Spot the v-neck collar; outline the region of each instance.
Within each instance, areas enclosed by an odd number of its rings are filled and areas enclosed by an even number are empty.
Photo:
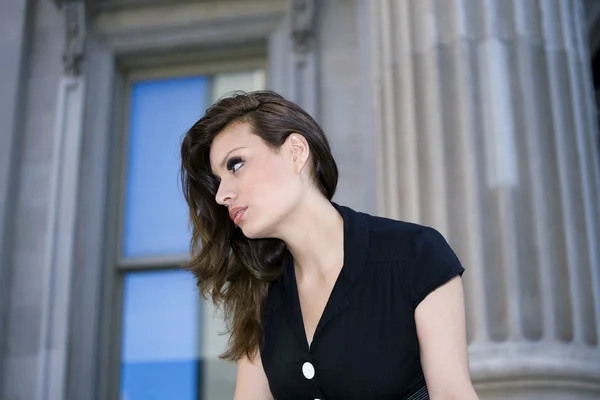
[[[367,221],[364,215],[344,206],[331,202],[343,218],[344,228],[344,263],[339,274],[314,333],[311,345],[309,346],[302,315],[293,260],[290,254],[283,275],[283,286],[285,318],[297,337],[307,349],[311,349],[320,332],[349,305],[347,292],[358,278],[367,259],[369,244],[369,230]]]

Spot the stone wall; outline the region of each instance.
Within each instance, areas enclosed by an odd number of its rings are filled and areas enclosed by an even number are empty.
[[[9,243],[1,268],[9,268],[7,311],[2,321],[6,329],[6,345],[4,354],[1,393],[3,398],[14,399],[34,399],[41,384],[38,373],[40,355],[47,350],[40,347],[41,311],[44,305],[42,296],[50,289],[44,279],[44,260],[50,256],[51,249],[47,247],[49,232],[48,228],[50,188],[50,173],[55,155],[53,151],[54,145],[58,82],[62,72],[61,56],[64,42],[63,16],[51,1],[14,1],[9,4],[20,13],[2,12],[0,16],[2,29],[12,29],[12,34],[2,35],[2,40],[13,39],[12,45],[24,46],[20,49],[2,48],[4,62],[13,62],[18,71],[3,70],[9,77],[2,79],[3,84],[20,85],[6,92],[10,97],[7,104],[16,105],[18,109],[14,111],[12,126],[17,130],[15,140],[20,144],[12,155],[14,165],[10,172],[16,180],[7,196],[14,196],[14,201],[9,209],[5,208],[1,212],[10,213],[9,226],[4,237],[0,236],[4,244]]]

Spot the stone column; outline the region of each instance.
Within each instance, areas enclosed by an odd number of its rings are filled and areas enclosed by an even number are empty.
[[[472,376],[482,399],[588,399],[600,397],[600,189],[596,117],[583,10],[580,0],[381,0],[369,2],[373,55],[375,134],[379,156],[378,174],[379,214],[434,226],[446,236],[466,266],[465,283]]]

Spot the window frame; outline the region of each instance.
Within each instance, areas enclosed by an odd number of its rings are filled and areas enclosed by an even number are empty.
[[[69,328],[72,333],[69,345],[66,397],[73,400],[84,398],[103,400],[118,398],[120,389],[120,371],[123,289],[123,274],[130,271],[173,269],[185,264],[188,259],[176,258],[156,260],[142,266],[137,263],[123,263],[117,267],[116,256],[118,249],[114,233],[120,231],[122,198],[119,194],[123,184],[123,160],[126,153],[124,144],[126,127],[128,78],[188,74],[192,71],[205,74],[210,70],[238,69],[245,64],[266,66],[267,86],[284,94],[287,89],[271,78],[271,69],[279,75],[292,76],[291,65],[285,61],[290,50],[285,0],[281,0],[282,7],[269,11],[267,15],[259,13],[246,15],[242,24],[239,17],[203,28],[200,35],[192,37],[183,35],[179,41],[176,26],[170,34],[174,43],[160,43],[159,48],[149,40],[156,32],[133,31],[126,35],[106,39],[106,33],[90,28],[86,41],[84,78],[86,87],[84,125],[82,131],[82,156],[79,162],[80,171],[77,212],[77,234],[75,240],[75,262]],[[205,64],[185,57],[191,50],[205,55],[216,48],[220,48],[219,57],[209,57]],[[168,58],[156,54],[173,49]],[[177,65],[173,65],[174,58],[183,61]],[[227,37],[227,26],[231,26],[231,34]],[[223,62],[224,57],[231,61]]]
[[[173,68],[160,67],[153,69],[128,71],[124,76],[122,93],[124,94],[122,107],[124,114],[117,133],[118,139],[118,150],[113,153],[119,158],[112,163],[113,169],[113,177],[118,183],[114,191],[109,195],[114,197],[113,202],[116,206],[110,219],[116,221],[115,225],[109,231],[109,240],[114,241],[109,246],[114,249],[109,267],[116,278],[107,280],[113,284],[106,289],[113,294],[115,299],[111,305],[107,305],[110,314],[106,317],[105,324],[114,326],[114,330],[110,334],[110,343],[108,350],[115,353],[110,356],[111,376],[110,394],[111,398],[118,398],[121,386],[121,377],[120,370],[122,351],[124,284],[126,274],[134,272],[165,271],[182,270],[189,261],[189,257],[182,255],[174,255],[126,258],[122,251],[126,206],[127,173],[129,146],[132,87],[135,82],[144,79],[167,79],[193,75],[212,75],[225,72],[231,72],[262,68],[266,70],[266,58],[258,56],[251,59],[241,60],[235,59],[207,64],[191,64]],[[198,298],[200,318],[204,318],[203,309],[203,302]],[[198,334],[198,339],[202,344],[203,336],[202,329]]]

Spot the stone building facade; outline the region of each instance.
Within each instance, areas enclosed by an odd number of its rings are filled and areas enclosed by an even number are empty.
[[[600,87],[600,1],[575,0],[1,0],[0,13],[0,124],[0,315],[0,399],[5,400],[145,399],[141,381],[160,398],[228,399],[232,396],[236,367],[217,359],[225,344],[221,323],[209,304],[199,301],[179,267],[185,263],[178,215],[168,213],[181,205],[170,179],[146,172],[157,165],[170,172],[175,158],[163,158],[182,131],[150,136],[162,123],[182,129],[212,101],[230,90],[268,87],[299,103],[318,120],[330,138],[341,174],[336,200],[359,210],[434,226],[444,234],[464,263],[472,379],[481,399],[600,399],[600,160],[594,82]],[[162,398],[157,393],[171,372],[180,394]]]

